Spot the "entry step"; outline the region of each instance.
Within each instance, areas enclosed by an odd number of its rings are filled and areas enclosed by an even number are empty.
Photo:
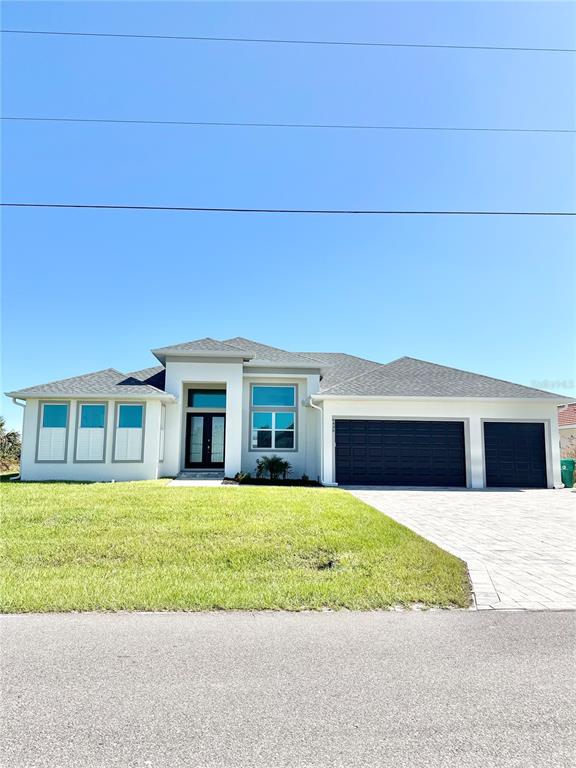
[[[176,478],[176,480],[224,480],[224,472],[220,470],[188,470],[186,471],[182,471]]]

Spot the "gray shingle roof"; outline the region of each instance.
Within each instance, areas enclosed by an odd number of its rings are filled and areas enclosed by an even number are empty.
[[[157,388],[161,390],[165,390],[165,367],[161,365],[157,366],[154,366],[127,374],[127,376],[136,379],[141,382]]]
[[[61,395],[104,396],[128,396],[133,395],[146,396],[163,394],[160,390],[135,378],[120,372],[115,369],[110,368],[99,371],[31,387],[8,393],[11,397],[57,396]]]
[[[241,337],[236,337],[225,341],[225,343],[241,348],[253,355],[256,360],[276,362],[292,362],[300,365],[307,363],[310,365],[314,364],[318,365],[318,361],[308,358],[305,354],[292,352],[275,347],[263,344]]]
[[[171,353],[188,352],[192,353],[197,352],[221,352],[225,354],[229,354],[234,352],[241,354],[244,350],[225,342],[206,337],[206,338],[191,341],[159,348],[152,350],[153,354],[164,356]]]
[[[552,398],[556,400],[563,399],[559,395],[541,390],[485,376],[408,357],[403,357],[390,363],[376,366],[365,372],[333,384],[326,385],[326,377],[321,384],[320,394],[358,397],[367,396],[433,397],[537,398]]]
[[[321,372],[320,394],[350,397],[473,397],[500,398],[550,398],[560,402],[574,401],[553,393],[409,357],[403,357],[387,364],[383,364],[343,353],[325,352],[291,352],[240,337],[222,341],[207,338],[154,350],[161,358],[171,351],[186,352],[237,353],[245,358],[252,358],[251,362],[266,361],[286,365],[319,367]],[[161,395],[165,388],[165,366],[155,366],[126,374],[110,369],[32,387],[7,394],[16,397],[24,397],[69,395],[88,396]]]
[[[370,371],[383,365],[372,361],[343,353],[302,353],[319,362],[322,366],[321,370],[322,374],[321,388],[324,390],[341,382],[344,382]]]

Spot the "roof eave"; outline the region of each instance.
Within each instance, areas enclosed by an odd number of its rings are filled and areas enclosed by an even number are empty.
[[[436,401],[440,400],[445,401],[475,401],[546,402],[550,404],[560,404],[568,400],[559,395],[557,396],[552,395],[539,397],[508,397],[486,396],[426,396],[415,395],[411,396],[391,395],[335,395],[321,392],[310,396],[315,400],[351,400],[374,401]]]
[[[107,392],[102,393],[86,392],[71,392],[73,393],[43,391],[31,393],[29,392],[5,392],[6,397],[24,400],[31,399],[73,399],[100,400],[104,398],[123,400],[128,399],[147,400],[152,399],[156,399],[169,402],[176,402],[175,396],[169,393],[164,393],[159,390],[156,392],[139,393],[133,392]]]
[[[161,348],[159,349],[151,350],[152,354],[164,365],[167,357],[198,358],[221,358],[240,359],[246,361],[253,359],[254,355],[244,352],[241,350],[236,351],[208,350],[171,350],[168,348]]]
[[[300,362],[294,362],[282,360],[276,360],[276,361],[257,358],[253,358],[247,363],[246,367],[271,368],[285,368],[288,370],[295,369],[316,370],[320,373],[322,369],[318,364],[314,365],[313,361],[308,362],[304,361]]]

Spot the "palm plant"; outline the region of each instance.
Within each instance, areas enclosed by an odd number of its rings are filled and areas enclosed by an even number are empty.
[[[280,478],[286,479],[292,468],[291,464],[287,461],[276,455],[264,456],[256,461],[256,477],[263,478],[268,475],[271,480],[276,480]]]

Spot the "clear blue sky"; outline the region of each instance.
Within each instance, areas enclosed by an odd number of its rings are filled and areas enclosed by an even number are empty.
[[[3,391],[110,367],[128,371],[154,364],[148,349],[209,335],[218,338],[242,335],[294,350],[340,350],[382,361],[408,355],[566,393],[574,393],[574,296],[576,225],[569,219],[266,216],[233,214],[5,209],[3,223]],[[575,139],[569,134],[447,133],[23,123],[3,124],[4,200],[17,201],[259,207],[576,210]],[[310,46],[4,35],[4,115],[136,119],[575,128],[575,55],[556,53]],[[4,4],[3,28],[131,33],[378,41],[575,48],[575,6],[564,3],[197,3],[30,2]],[[11,424],[19,427],[21,411],[5,399],[2,407]]]

